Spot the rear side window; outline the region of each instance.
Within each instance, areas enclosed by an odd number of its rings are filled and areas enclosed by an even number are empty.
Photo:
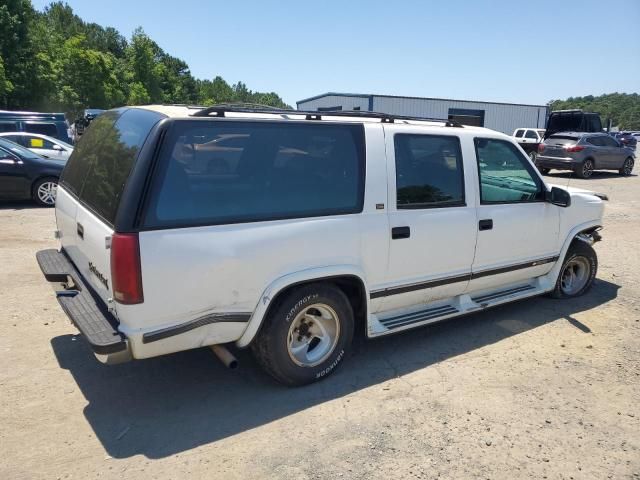
[[[222,224],[355,213],[362,211],[364,192],[364,135],[362,125],[228,121],[176,121],[172,127],[163,145],[159,163],[146,206],[144,226],[148,228]]]
[[[397,209],[415,209],[464,205],[464,186],[462,160],[459,137],[404,134],[397,134],[394,138],[396,173]]]
[[[0,122],[0,132],[13,132],[17,131],[17,124],[14,122]]]
[[[58,133],[56,125],[52,123],[25,123],[25,131],[31,133],[36,133],[56,137]]]
[[[124,111],[120,109],[106,112],[93,121],[90,127],[79,141],[66,166],[61,178],[61,184],[76,195],[80,201],[110,224],[114,222],[121,194],[139,151],[152,127],[162,118],[161,114],[141,109],[131,109]]]
[[[523,136],[524,132],[525,131],[521,129],[516,131],[515,137],[518,137],[519,138]]]

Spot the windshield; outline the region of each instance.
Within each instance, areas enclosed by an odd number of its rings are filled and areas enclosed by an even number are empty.
[[[24,159],[41,159],[42,157],[29,150],[25,148],[20,145],[5,139],[0,139],[0,146],[1,146],[11,151],[15,154]]]

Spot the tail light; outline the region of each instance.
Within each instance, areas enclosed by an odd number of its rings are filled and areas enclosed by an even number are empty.
[[[538,153],[543,153],[545,149],[545,145],[541,143],[541,144],[538,145]]]
[[[574,152],[579,152],[583,150],[586,147],[575,145],[573,146],[566,147],[566,151],[569,152],[573,153]]]
[[[111,275],[114,298],[119,304],[138,304],[144,302],[142,282],[139,241],[137,233],[128,233],[124,234],[116,233],[112,235],[111,246]]]

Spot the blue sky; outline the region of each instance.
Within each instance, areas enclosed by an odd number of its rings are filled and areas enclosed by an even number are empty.
[[[127,37],[140,25],[165,51],[186,61],[195,77],[210,78],[220,75],[231,83],[241,80],[254,90],[277,92],[291,105],[304,98],[328,91],[384,94],[543,104],[550,100],[572,96],[618,92],[640,92],[640,0],[619,0],[606,4],[600,0],[468,1],[415,1],[371,0],[313,1],[181,0],[177,2],[145,0],[66,0],[84,20],[116,28]],[[34,7],[42,10],[50,1],[33,0]]]

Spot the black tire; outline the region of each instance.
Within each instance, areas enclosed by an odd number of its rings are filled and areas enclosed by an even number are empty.
[[[539,170],[541,174],[546,175],[550,172],[551,169],[550,168],[540,167],[537,169]]]
[[[537,152],[534,150],[532,150],[527,153],[529,154],[527,154],[532,162],[535,163],[537,156]]]
[[[592,175],[595,167],[594,163],[592,159],[585,159],[582,164],[577,167],[575,171],[576,174],[579,178],[586,179],[590,178]]]
[[[597,272],[598,264],[597,254],[593,248],[584,241],[575,239],[569,248],[564,260],[554,289],[550,294],[553,298],[572,298],[580,296],[586,293],[592,286]],[[588,268],[586,275],[586,282],[574,291],[568,291],[563,283],[563,276],[568,268],[577,262],[582,263]]]
[[[622,168],[619,169],[619,174],[624,176],[628,176],[632,173],[634,166],[634,159],[631,157],[627,157],[624,162]]]
[[[341,289],[327,283],[312,283],[295,288],[277,303],[269,313],[251,347],[257,361],[265,371],[282,384],[293,386],[309,384],[327,377],[337,369],[348,352],[353,338],[354,324],[353,310],[348,299]],[[290,352],[291,342],[295,341],[292,335],[298,335],[297,341],[304,337],[291,331],[295,327],[292,323],[308,312],[313,312],[315,304],[330,308],[336,314],[338,325],[335,344],[326,357],[316,364],[305,366],[298,364]],[[313,343],[314,337],[309,343]],[[313,347],[307,350],[312,351]]]
[[[54,184],[57,190],[58,179],[54,177],[46,177],[37,180],[33,185],[32,190],[32,198],[35,203],[42,207],[55,207],[55,192],[52,197],[42,194],[41,189],[45,189],[47,185]]]

